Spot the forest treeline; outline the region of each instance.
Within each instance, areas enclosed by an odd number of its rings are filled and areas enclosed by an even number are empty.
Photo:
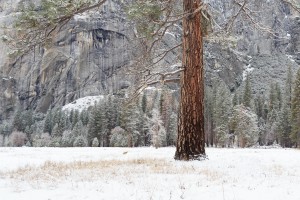
[[[19,109],[11,120],[5,121],[0,125],[0,146],[28,146],[41,147],[45,146],[56,147],[83,147],[87,146],[102,147],[127,147],[152,146],[159,147],[175,145],[177,136],[177,122],[178,98],[174,95],[175,91],[164,87],[160,89],[156,89],[151,92],[144,92],[142,96],[129,103],[124,104],[123,100],[113,95],[109,95],[99,102],[83,111],[73,110],[62,110],[62,108],[56,108],[49,110],[46,114],[36,113],[31,110],[23,110]],[[285,147],[300,147],[300,69],[294,77],[290,68],[287,71],[285,85],[271,83],[268,95],[253,94],[248,75],[243,88],[232,94],[223,81],[215,80],[211,87],[207,86],[205,90],[205,137],[207,146],[224,147],[250,147],[254,145],[271,145],[275,143]]]

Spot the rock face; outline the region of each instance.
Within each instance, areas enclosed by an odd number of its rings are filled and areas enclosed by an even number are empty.
[[[133,80],[123,72],[117,73],[120,69],[131,61],[131,55],[129,36],[133,35],[133,29],[123,13],[121,1],[108,1],[99,12],[90,12],[77,16],[57,33],[51,45],[46,48],[37,48],[28,55],[15,59],[11,59],[7,56],[8,48],[0,42],[0,120],[7,118],[20,106],[24,109],[30,108],[43,112],[54,106],[62,106],[79,98],[87,96],[102,95],[115,92],[130,85]],[[266,93],[269,82],[283,82],[286,75],[287,66],[292,66],[295,71],[300,65],[300,19],[299,14],[291,10],[289,6],[278,0],[271,1],[265,0],[255,0],[248,6],[253,10],[264,10],[253,18],[271,29],[269,33],[256,30],[254,25],[242,18],[237,19],[232,29],[234,41],[226,44],[216,41],[208,41],[205,46],[206,74],[206,85],[212,85],[214,77],[221,78],[228,86],[232,92],[236,91],[243,83],[246,70],[250,71],[251,81],[255,87],[253,93]],[[237,12],[239,7],[233,4],[231,0],[220,1],[216,0],[209,0],[210,5],[217,11],[216,22],[222,25],[233,15]],[[0,24],[11,24],[18,1],[0,0]],[[170,32],[167,38],[172,36]]]
[[[271,83],[280,82],[283,90],[288,67],[290,66],[295,73],[299,66],[299,47],[300,34],[299,13],[291,9],[289,5],[280,0],[268,1],[270,0],[254,0],[248,2],[246,8],[251,17],[251,20],[244,14],[238,17],[233,24],[230,37],[224,38],[222,42],[218,41],[210,42],[206,45],[206,65],[207,77],[216,78],[221,78],[228,86],[231,91],[239,90],[243,89],[243,81],[246,75],[249,75],[254,94],[266,94]],[[223,27],[239,10],[240,6],[232,3],[235,1],[227,0],[222,1],[212,0],[208,0],[216,14],[216,22]]]
[[[95,13],[87,13],[83,15],[79,15],[65,26],[55,36],[51,46],[47,46],[47,48],[37,48],[29,55],[23,56],[15,60],[7,58],[5,51],[0,54],[0,80],[1,84],[0,91],[0,116],[4,118],[19,105],[23,108],[32,108],[41,112],[45,112],[50,108],[54,106],[61,106],[73,101],[78,98],[90,95],[95,95],[111,93],[128,86],[130,79],[125,76],[120,77],[115,71],[128,63],[130,58],[127,34],[128,35],[132,34],[126,21],[122,14],[120,5],[109,0],[103,7],[102,11]],[[4,10],[1,17],[5,18],[2,23],[5,23],[11,19],[10,13],[14,10]],[[5,7],[1,0],[1,7]],[[0,44],[1,49],[4,45]]]

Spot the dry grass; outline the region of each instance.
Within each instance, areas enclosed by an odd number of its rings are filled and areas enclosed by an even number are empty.
[[[218,173],[209,169],[196,169],[191,165],[185,165],[177,166],[172,162],[162,159],[136,159],[132,160],[111,160],[91,161],[87,162],[79,161],[69,163],[53,162],[48,161],[43,165],[38,167],[28,166],[4,173],[0,173],[0,177],[4,177],[16,180],[35,182],[35,183],[40,181],[44,182],[63,181],[73,180],[75,179],[87,181],[95,181],[100,177],[109,179],[122,176],[126,178],[142,174],[195,174],[204,176],[211,181],[215,181],[221,178],[221,174]]]

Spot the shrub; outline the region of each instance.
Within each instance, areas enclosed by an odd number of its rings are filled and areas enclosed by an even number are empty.
[[[26,143],[27,138],[25,133],[17,131],[14,131],[9,137],[9,141],[11,145],[11,146],[20,147],[25,145]]]

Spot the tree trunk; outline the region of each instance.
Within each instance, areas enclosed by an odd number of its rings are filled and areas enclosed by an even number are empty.
[[[204,122],[204,97],[203,50],[203,41],[201,29],[201,12],[196,13],[193,12],[201,5],[201,0],[184,0],[183,3],[184,12],[194,13],[188,16],[184,18],[183,23],[183,64],[184,70],[181,75],[181,99],[179,112],[178,133],[175,157],[176,160],[182,160],[199,159],[205,155],[205,145]]]

